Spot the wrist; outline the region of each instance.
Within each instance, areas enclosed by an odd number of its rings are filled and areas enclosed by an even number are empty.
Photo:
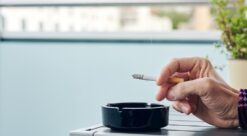
[[[230,128],[235,128],[239,127],[239,114],[238,109],[239,103],[238,105],[239,101],[239,91],[235,90],[236,89],[231,88],[231,94],[232,94],[230,102],[232,103],[231,106],[228,116],[230,120],[231,119],[231,121],[229,122],[232,122],[228,125],[229,127]]]
[[[239,119],[238,112],[238,108],[239,104],[238,106],[239,100],[239,92],[237,90],[233,90],[235,91],[234,99],[235,97],[234,104],[235,105],[233,110],[235,111],[234,121],[235,123],[234,124],[235,126],[233,127],[239,127]]]

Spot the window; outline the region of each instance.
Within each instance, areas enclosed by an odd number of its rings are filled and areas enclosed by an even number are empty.
[[[0,10],[0,29],[3,33],[3,37],[9,34],[15,34],[16,37],[22,33],[26,33],[21,36],[31,33],[42,34],[50,33],[48,34],[81,33],[110,33],[114,32],[133,33],[151,33],[156,32],[160,33],[177,31],[184,32],[194,31],[199,32],[210,32],[216,30],[216,28],[210,8],[210,4],[205,0],[128,0],[81,0],[73,0],[69,1],[65,0],[49,0],[51,1],[46,0],[41,2],[32,0],[2,0]],[[34,36],[32,34],[28,36]]]

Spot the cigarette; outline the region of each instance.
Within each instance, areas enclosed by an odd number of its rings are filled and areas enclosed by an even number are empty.
[[[143,80],[150,81],[156,81],[156,77],[154,76],[149,76],[141,74],[134,74],[131,76],[135,79]],[[175,77],[170,77],[168,80],[169,83],[176,84],[183,82],[184,82],[184,79],[183,78]]]

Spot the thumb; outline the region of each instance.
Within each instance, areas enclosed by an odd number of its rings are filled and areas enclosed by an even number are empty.
[[[202,97],[208,94],[212,89],[215,85],[216,82],[212,79],[207,77],[203,78],[188,81],[180,83],[176,85],[169,89],[167,97],[168,100],[182,100],[189,96],[194,95],[198,95],[196,96]]]

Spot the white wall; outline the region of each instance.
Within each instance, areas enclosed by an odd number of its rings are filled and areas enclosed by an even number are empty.
[[[153,44],[150,39],[150,43],[143,44],[135,43],[64,43],[52,43],[46,42],[42,43],[32,42],[0,42],[0,136],[68,136],[68,132],[71,130],[96,124],[101,122],[101,115],[100,106],[110,102],[123,102],[134,101],[155,102],[155,96],[157,89],[156,83],[152,82],[133,80],[131,76],[134,73],[142,73],[150,75],[157,75],[161,69],[170,59],[175,57],[196,56],[200,56],[204,57],[207,55],[213,59],[213,63],[217,65],[226,63],[226,58],[217,51],[213,45],[197,44]],[[226,69],[219,74],[226,78]],[[163,101],[162,104],[167,104],[167,101]]]

